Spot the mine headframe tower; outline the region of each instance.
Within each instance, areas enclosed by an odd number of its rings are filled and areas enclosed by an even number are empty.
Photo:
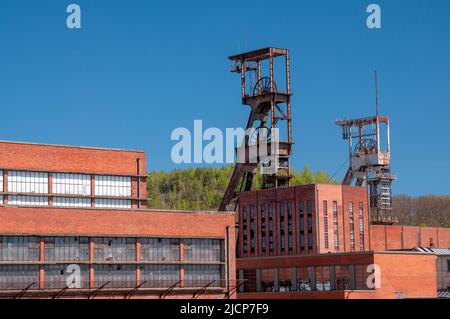
[[[349,167],[342,183],[344,185],[351,185],[354,181],[356,186],[367,186],[369,190],[370,208],[370,219],[372,224],[392,224],[395,222],[392,216],[391,186],[392,182],[395,178],[391,173],[390,164],[390,135],[389,118],[385,116],[374,116],[360,119],[339,120],[335,123],[342,127],[343,139],[348,140],[349,146]]]
[[[265,48],[229,57],[233,64],[232,71],[241,74],[241,86],[242,104],[250,106],[250,112],[246,127],[247,133],[240,147],[237,148],[237,161],[230,181],[218,210],[236,210],[239,192],[252,190],[252,186],[259,167],[262,177],[261,185],[263,189],[289,186],[291,177],[290,164],[292,142],[291,114],[290,63],[289,50],[277,48]],[[284,70],[277,78],[274,72],[275,65],[279,66],[280,61]]]

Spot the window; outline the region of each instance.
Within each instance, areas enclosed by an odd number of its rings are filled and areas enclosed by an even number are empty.
[[[450,260],[447,260],[447,272],[450,272]]]
[[[339,249],[339,240],[338,221],[338,213],[337,202],[335,201],[333,201],[333,224],[334,238],[334,242],[335,250],[338,251]]]
[[[329,242],[328,223],[328,207],[327,202],[325,199],[323,202],[323,210],[324,228],[324,245],[325,249],[328,249],[329,247]]]
[[[280,232],[280,243],[281,251],[285,251],[285,222],[284,207],[283,203],[279,203],[279,214],[280,218],[279,222]]]
[[[80,195],[87,196],[91,195],[91,175],[58,173],[54,173],[52,178],[52,190],[53,194],[57,194]]]
[[[287,203],[288,222],[288,248],[291,252],[293,248],[293,240],[292,236],[293,232],[292,225],[292,203],[290,202]]]
[[[3,183],[3,172],[4,171],[0,170],[0,192],[4,192]],[[3,195],[0,195],[0,205],[3,204]]]
[[[29,236],[0,236],[0,261],[39,261],[39,237]]]
[[[167,238],[141,238],[140,241],[141,248],[140,251],[140,260],[145,261],[180,261],[180,243],[179,239]],[[187,246],[185,241],[185,247]]]
[[[35,206],[47,206],[48,204],[48,197],[38,196],[27,196],[17,195],[13,195],[8,197],[8,204],[10,205],[14,205]]]
[[[312,235],[312,204],[311,200],[307,200],[306,204],[307,208],[307,217],[308,235],[308,248],[311,249],[313,248]]]
[[[34,289],[39,289],[39,265],[0,265],[0,289],[17,289],[22,290],[28,287]],[[28,286],[32,285],[32,287]]]
[[[94,265],[94,269],[95,279],[94,284],[95,288],[99,288],[106,284],[108,288],[121,288],[128,287],[132,288],[136,287],[136,265],[106,265],[98,264]]]
[[[72,237],[69,236],[65,237],[44,237],[45,251],[45,261],[85,261],[89,260],[89,241],[88,237]]]
[[[250,252],[253,253],[255,252],[255,216],[254,207],[250,207]]]
[[[321,267],[316,267],[316,289],[319,291],[330,291],[332,287],[331,281],[330,266],[319,266]]]
[[[94,245],[95,249],[94,254],[94,259],[97,261],[136,261],[135,238],[117,238],[105,237],[103,238],[94,238]]]
[[[79,198],[59,197],[54,197],[53,200],[53,206],[64,207],[91,207],[91,199],[89,198]]]
[[[365,249],[364,236],[364,224],[363,207],[363,203],[361,202],[359,202],[359,230],[360,246],[360,250],[364,251],[363,250]]]
[[[243,238],[243,250],[245,254],[246,254],[248,250],[248,246],[247,227],[247,209],[244,207],[242,210],[242,226],[243,230],[242,234]]]
[[[170,287],[180,281],[180,265],[140,265],[141,277],[141,283],[146,282],[143,284],[143,288],[151,288],[166,287]]]
[[[268,204],[268,210],[269,228],[269,251],[272,252],[274,251],[273,234],[273,208],[272,204]]]
[[[208,285],[213,287],[224,286],[223,278],[224,279],[223,265],[184,265],[184,278],[186,287],[202,287]]]
[[[297,276],[296,285],[296,290],[299,291],[310,291],[315,290],[315,271],[314,267],[301,267],[296,269]]]
[[[67,287],[67,281],[69,278],[73,279],[71,284],[77,284],[80,286],[74,286],[77,288],[89,288],[89,265],[75,265],[80,268],[80,276],[79,281],[76,281],[75,276],[69,276],[73,273],[74,265],[68,264],[58,264],[56,265],[44,265],[45,279],[45,289],[63,289]]]
[[[262,252],[266,252],[266,219],[265,212],[266,214],[265,207],[267,205],[261,205],[260,215],[261,221],[261,248]]]
[[[304,231],[305,227],[304,218],[304,203],[305,202],[301,201],[299,203],[299,214],[300,232],[300,246],[301,250],[304,250],[305,246],[305,242]]]
[[[95,175],[95,196],[108,196],[127,197],[131,197],[131,177],[123,176],[113,176]]]
[[[119,209],[124,208],[131,208],[131,200],[110,199],[109,199],[95,199],[94,204],[95,202],[95,207],[100,208],[115,208]]]
[[[349,214],[350,232],[350,245],[351,249],[354,249],[355,247],[354,227],[354,217],[353,202],[349,202]]]
[[[223,240],[215,239],[185,239],[184,244],[184,261],[199,261],[204,262],[208,261],[213,262],[220,262],[224,261],[224,253]]]
[[[8,192],[15,193],[23,193],[44,194],[48,194],[48,174],[40,172],[14,171],[8,171]]]

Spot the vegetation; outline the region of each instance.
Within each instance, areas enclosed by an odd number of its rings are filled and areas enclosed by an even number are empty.
[[[154,171],[149,174],[147,189],[148,188],[149,208],[170,209],[182,209],[189,210],[216,209],[219,205],[227,186],[233,170],[233,165],[219,168],[192,168],[167,172]],[[406,195],[400,195],[393,198],[393,213],[399,220],[400,224],[416,226],[450,227],[450,196],[422,196],[414,198]],[[322,170],[314,172],[306,165],[302,170],[293,172],[292,185],[299,185],[319,183],[338,183]],[[253,188],[257,189],[262,177],[258,174]]]
[[[400,224],[416,226],[441,227],[450,227],[450,196],[437,196],[429,195],[417,197],[414,198],[406,195],[401,195],[393,197],[393,210],[394,214],[399,220]]]
[[[158,171],[154,171],[149,174],[147,186],[149,199],[148,204],[150,208],[169,209],[193,209],[197,210],[206,209],[217,209],[224,194],[233,170],[233,166],[226,166],[219,168],[192,168],[167,172]],[[292,185],[300,185],[318,183],[336,183],[326,172],[322,171],[313,172],[307,165],[301,170],[293,172]],[[262,177],[258,174],[254,187],[257,189]]]

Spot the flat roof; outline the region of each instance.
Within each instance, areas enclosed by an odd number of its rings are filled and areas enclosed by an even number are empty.
[[[44,146],[57,147],[72,148],[81,149],[102,150],[114,151],[125,152],[132,152],[145,153],[145,151],[141,150],[121,149],[117,148],[97,147],[81,146],[77,146],[61,144],[37,143],[39,142],[28,142],[14,141],[0,140],[0,143],[14,144],[25,145]]]

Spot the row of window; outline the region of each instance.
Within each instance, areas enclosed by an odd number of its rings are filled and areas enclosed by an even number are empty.
[[[281,252],[288,250],[292,253],[293,245],[293,206],[291,202],[286,203],[278,203],[279,220],[277,224],[278,225],[280,248]],[[313,243],[312,206],[312,202],[308,199],[306,202],[302,201],[299,202],[299,212],[300,226],[299,233],[301,250],[313,248]],[[243,254],[255,253],[255,207],[242,207],[242,226]],[[267,250],[267,246],[266,242],[268,237],[270,253],[274,251],[274,242],[272,204],[263,204],[260,208],[261,250],[264,254]],[[339,251],[339,231],[338,208],[337,201],[332,201],[332,215],[334,246],[335,251]],[[328,201],[324,200],[323,206],[324,244],[325,249],[330,249],[329,230],[329,226]],[[355,220],[353,202],[350,202],[348,207],[349,215],[349,223],[350,245],[351,249],[355,249]],[[358,208],[358,215],[359,237],[360,249],[364,250],[365,246],[364,241],[364,222],[363,203],[359,201]],[[287,216],[287,231],[285,224]],[[284,212],[287,207],[287,214]],[[305,221],[305,212],[306,214],[306,224]],[[287,245],[285,241],[287,236]],[[306,204],[306,213],[305,210],[305,202]]]
[[[247,280],[240,288],[240,292],[277,292],[300,291],[331,291],[354,290],[372,290],[373,286],[368,286],[367,279],[371,274],[370,270],[367,265],[333,265],[329,266],[306,267],[290,268],[280,268],[260,269],[238,270],[239,278]]]
[[[44,261],[89,261],[89,237],[79,237],[59,236],[57,237],[44,237]],[[40,257],[40,238],[35,236],[0,236],[0,261],[39,261]],[[93,239],[94,243],[94,261],[136,261],[136,238],[97,237]],[[140,238],[140,261],[156,261],[160,262],[169,261],[180,261],[180,239],[160,238]],[[215,239],[184,239],[184,261],[221,262],[225,261],[223,240]]]
[[[15,193],[46,194],[49,192],[49,174],[41,172],[15,171],[8,171],[8,192]],[[91,176],[84,174],[56,173],[52,173],[52,194],[91,196]],[[116,176],[94,175],[94,196],[131,197],[131,177],[127,176]],[[3,171],[0,171],[1,178],[0,181],[0,191],[3,192]]]
[[[49,197],[45,196],[12,195],[8,195],[8,205],[27,206],[49,206]],[[91,207],[91,199],[87,198],[59,197],[54,197],[52,205],[58,207],[78,207],[82,208]],[[102,199],[98,198],[94,200],[94,207],[101,208],[131,208],[132,204],[131,200],[127,199]],[[3,204],[3,200],[2,200],[0,204]]]
[[[293,235],[293,216],[295,211],[291,202],[285,203],[278,203],[279,219],[277,225],[280,238],[280,248],[282,252],[288,251],[292,253],[294,240]],[[273,204],[262,204],[259,211],[260,216],[261,242],[261,249],[264,254],[268,250],[274,252],[274,227]],[[255,253],[255,217],[255,207],[242,207],[242,230],[243,250],[244,254],[251,253]],[[300,249],[305,250],[305,229],[307,229],[307,245],[308,249],[313,249],[312,224],[312,201],[306,200],[306,211],[307,217],[306,222],[306,228],[303,221],[305,214],[304,207],[305,205],[303,201],[299,201],[299,207],[300,227]],[[285,223],[287,219],[287,230]],[[266,243],[268,237],[268,248]]]
[[[98,288],[104,286],[108,288],[123,288],[136,286],[136,272],[137,266],[140,270],[140,280],[143,288],[169,287],[180,282],[180,269],[183,268],[184,276],[183,286],[188,287],[201,287],[214,281],[216,282],[210,286],[218,286],[223,285],[224,273],[224,269],[223,265],[119,265],[112,265],[94,265],[94,279],[93,277],[94,288]],[[44,288],[49,289],[61,289],[66,287],[73,288],[89,288],[89,265],[57,264],[59,265],[44,265]],[[31,289],[37,289],[39,286],[39,265],[0,265],[0,289],[23,289],[32,285]],[[76,271],[78,277],[74,276]]]

